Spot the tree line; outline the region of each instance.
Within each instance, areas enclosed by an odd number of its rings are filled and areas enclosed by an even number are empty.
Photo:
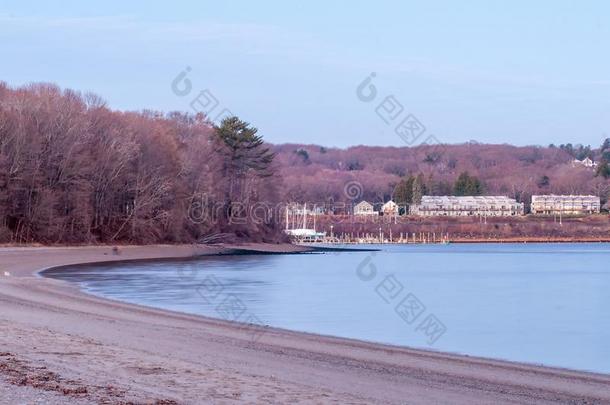
[[[599,148],[568,145],[544,147],[534,146],[488,145],[471,142],[457,145],[421,145],[413,147],[384,147],[358,146],[345,149],[293,144],[267,145],[254,127],[234,116],[215,126],[203,116],[176,112],[165,114],[152,111],[124,112],[111,110],[99,96],[61,89],[52,84],[36,84],[14,89],[0,82],[0,243],[109,243],[206,242],[242,238],[250,240],[273,241],[282,239],[280,211],[265,208],[286,202],[344,203],[346,207],[363,199],[377,204],[392,199],[402,205],[418,203],[423,195],[506,195],[525,203],[532,194],[592,194],[600,196],[604,205],[610,193],[610,140],[606,139]],[[590,156],[599,164],[595,170],[571,164],[574,157]],[[362,186],[357,196],[346,195],[345,185],[355,181]],[[252,220],[248,208],[257,206],[256,220]]]
[[[211,241],[229,238],[246,238],[250,240],[275,240],[282,235],[272,221],[233,221],[234,217],[245,215],[244,208],[258,201],[279,201],[277,182],[272,180],[275,171],[274,154],[252,126],[232,116],[215,127],[202,116],[173,113],[166,116],[153,112],[122,112],[110,110],[99,96],[61,89],[54,85],[37,84],[15,89],[0,83],[0,243],[112,243],[121,242],[138,243]]]
[[[413,175],[403,177],[394,189],[393,196],[394,201],[401,206],[407,206],[413,204],[420,204],[423,195],[431,194],[436,195],[473,196],[478,196],[483,194],[484,190],[482,183],[477,177],[471,175],[467,172],[462,172],[455,181],[453,185],[448,183],[438,184],[434,184],[431,179],[426,180],[423,174]]]

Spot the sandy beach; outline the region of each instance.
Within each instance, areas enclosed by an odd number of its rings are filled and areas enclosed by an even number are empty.
[[[0,247],[0,398],[2,403],[49,404],[157,404],[304,403],[395,404],[442,403],[465,404],[514,403],[610,403],[610,375],[605,375],[434,352],[266,328],[253,340],[252,329],[234,323],[126,304],[87,295],[72,285],[36,275],[42,269],[73,264],[124,260],[184,258],[208,254],[230,253],[232,249],[279,252],[304,250],[300,247],[282,245],[249,245],[245,246],[164,246],[122,247],[117,255],[109,247],[38,248]]]

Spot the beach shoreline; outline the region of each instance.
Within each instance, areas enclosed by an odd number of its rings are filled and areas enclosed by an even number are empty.
[[[308,247],[293,245],[244,244],[227,246],[172,245],[119,247],[118,252],[109,246],[69,247],[0,247],[0,341],[3,347],[0,357],[0,391],[24,387],[30,395],[57,394],[68,403],[223,403],[238,402],[261,403],[402,403],[558,403],[610,403],[610,375],[576,371],[430,351],[269,328],[254,342],[250,331],[241,325],[225,321],[117,302],[86,294],[73,285],[39,276],[40,272],[48,269],[87,263],[180,259],[239,252],[264,253],[299,253],[311,251]]]

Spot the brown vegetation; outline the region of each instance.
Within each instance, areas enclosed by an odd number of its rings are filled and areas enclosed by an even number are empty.
[[[431,195],[441,195],[464,194],[457,179],[467,173],[482,183],[474,187],[477,193],[492,195],[506,195],[528,204],[532,194],[591,194],[600,196],[603,204],[607,202],[610,191],[610,181],[595,170],[572,164],[573,159],[585,153],[605,164],[603,156],[610,154],[610,142],[607,148],[592,149],[584,147],[555,147],[496,145],[469,143],[456,145],[422,145],[415,147],[385,147],[357,146],[346,149],[326,148],[314,145],[297,145],[293,144],[277,145],[275,148],[286,186],[285,193],[288,199],[300,202],[316,202],[339,201],[349,203],[362,198],[374,203],[380,203],[394,197],[396,186],[403,180],[407,181],[411,175],[422,180],[422,189]],[[343,193],[343,185],[351,181],[358,181],[362,186],[362,195],[355,199]]]
[[[172,113],[112,111],[98,96],[61,89],[54,85],[38,84],[13,89],[0,82],[0,243],[160,243],[210,242],[231,239],[266,241],[282,239],[281,209],[276,209],[281,202],[325,203],[336,212],[347,212],[351,205],[363,199],[377,204],[392,198],[407,205],[414,196],[465,193],[508,195],[528,204],[531,194],[596,194],[606,203],[610,192],[610,179],[604,175],[610,155],[610,140],[598,148],[567,145],[556,147],[469,144],[404,147],[359,146],[343,149],[291,144],[266,146],[254,128],[234,117],[215,128],[204,116]],[[589,156],[601,162],[597,170],[572,164],[572,159]]]
[[[205,118],[173,113],[166,117],[150,112],[120,112],[109,110],[98,96],[60,89],[55,85],[39,84],[13,90],[0,82],[0,242],[87,243],[123,241],[137,243],[164,242],[191,242],[203,238],[209,241],[216,237],[229,234],[255,240],[273,239],[277,233],[272,223],[231,222],[231,207],[234,201],[267,201],[277,199],[274,193],[275,188],[268,178],[269,164],[264,169],[264,175],[231,159],[235,158],[235,152]],[[251,165],[253,151],[264,149],[262,145],[249,145],[248,159]],[[231,170],[230,181],[224,177]]]

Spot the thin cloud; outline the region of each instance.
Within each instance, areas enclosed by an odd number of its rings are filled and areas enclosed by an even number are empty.
[[[276,26],[246,23],[223,23],[204,21],[179,22],[156,21],[142,21],[130,16],[58,17],[14,16],[6,14],[0,14],[0,32],[13,32],[17,30],[29,31],[62,30],[77,31],[81,33],[109,35],[113,37],[129,35],[139,37],[145,36],[150,39],[174,41],[229,40],[250,41],[266,41],[282,37],[283,34]]]

